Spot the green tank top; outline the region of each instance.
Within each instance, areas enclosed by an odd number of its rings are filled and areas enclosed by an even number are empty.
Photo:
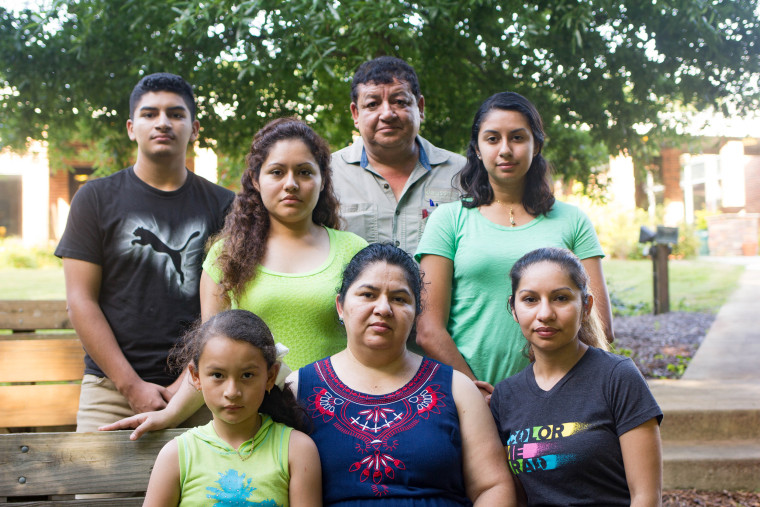
[[[289,439],[292,428],[275,422],[267,414],[261,414],[262,424],[254,438],[245,442],[236,450],[217,436],[212,423],[191,429],[177,437],[179,458],[181,496],[179,505],[183,507],[203,505],[245,505],[275,507],[288,507],[289,481],[288,457]]]
[[[259,265],[256,269],[256,277],[246,283],[244,291],[239,300],[232,298],[231,308],[248,310],[262,318],[272,332],[274,339],[289,348],[289,353],[284,358],[284,362],[293,371],[313,362],[341,351],[346,347],[346,336],[344,327],[340,324],[335,306],[335,299],[345,266],[357,252],[367,246],[367,242],[353,233],[326,228],[330,241],[330,253],[322,266],[306,273],[282,273],[269,270]],[[222,278],[222,271],[216,263],[224,243],[220,241],[212,246],[203,265],[204,271],[218,284]]]

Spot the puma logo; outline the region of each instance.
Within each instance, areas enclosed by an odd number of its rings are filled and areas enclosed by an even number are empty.
[[[131,245],[137,244],[150,246],[155,252],[168,254],[175,268],[179,274],[181,283],[184,283],[184,274],[182,270],[182,258],[181,254],[192,239],[200,235],[199,231],[193,232],[188,239],[183,247],[178,250],[176,250],[168,246],[152,232],[142,227],[137,227],[132,234],[138,238],[131,241]]]

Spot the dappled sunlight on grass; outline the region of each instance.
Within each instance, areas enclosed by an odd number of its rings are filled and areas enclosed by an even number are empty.
[[[731,293],[737,286],[738,280],[744,270],[743,266],[696,260],[670,260],[669,267],[670,311],[705,312],[715,313],[725,302]],[[651,313],[653,296],[652,260],[631,261],[627,260],[605,259],[602,264],[615,309],[623,314]]]
[[[671,311],[710,312],[715,313],[726,300],[736,286],[744,267],[740,266],[695,260],[677,260],[669,262],[670,296]],[[603,267],[612,298],[618,302],[619,309],[625,314],[650,313],[652,306],[652,260],[628,260],[604,259]],[[0,269],[1,290],[0,299],[65,299],[65,290],[63,272],[62,268],[42,268],[38,269]]]
[[[41,268],[39,269],[0,269],[0,278],[1,282],[0,299],[65,299],[65,288],[63,272],[63,268]]]

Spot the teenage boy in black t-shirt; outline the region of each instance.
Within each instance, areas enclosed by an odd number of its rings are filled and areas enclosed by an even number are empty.
[[[130,97],[130,116],[126,124],[129,138],[137,143],[138,151],[135,165],[109,176],[89,182],[80,189],[73,200],[65,232],[55,253],[63,259],[69,315],[86,351],[85,368],[76,431],[94,431],[99,427],[133,414],[163,408],[176,390],[178,379],[167,371],[166,360],[169,351],[182,332],[200,314],[199,283],[206,239],[220,229],[235,194],[196,175],[185,168],[187,145],[196,140],[199,130],[192,87],[180,77],[166,72],[145,76],[134,88]]]

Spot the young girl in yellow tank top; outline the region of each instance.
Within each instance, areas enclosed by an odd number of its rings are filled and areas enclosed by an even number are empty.
[[[190,430],[165,445],[157,457],[150,480],[144,506],[223,504],[227,505],[322,506],[320,461],[316,446],[306,434],[293,428],[302,428],[305,420],[290,390],[276,382],[281,364],[270,330],[259,317],[245,310],[228,310],[216,315],[202,325],[190,331],[175,358],[176,365],[189,365],[193,387],[202,393],[204,401],[214,416],[210,423]]]

